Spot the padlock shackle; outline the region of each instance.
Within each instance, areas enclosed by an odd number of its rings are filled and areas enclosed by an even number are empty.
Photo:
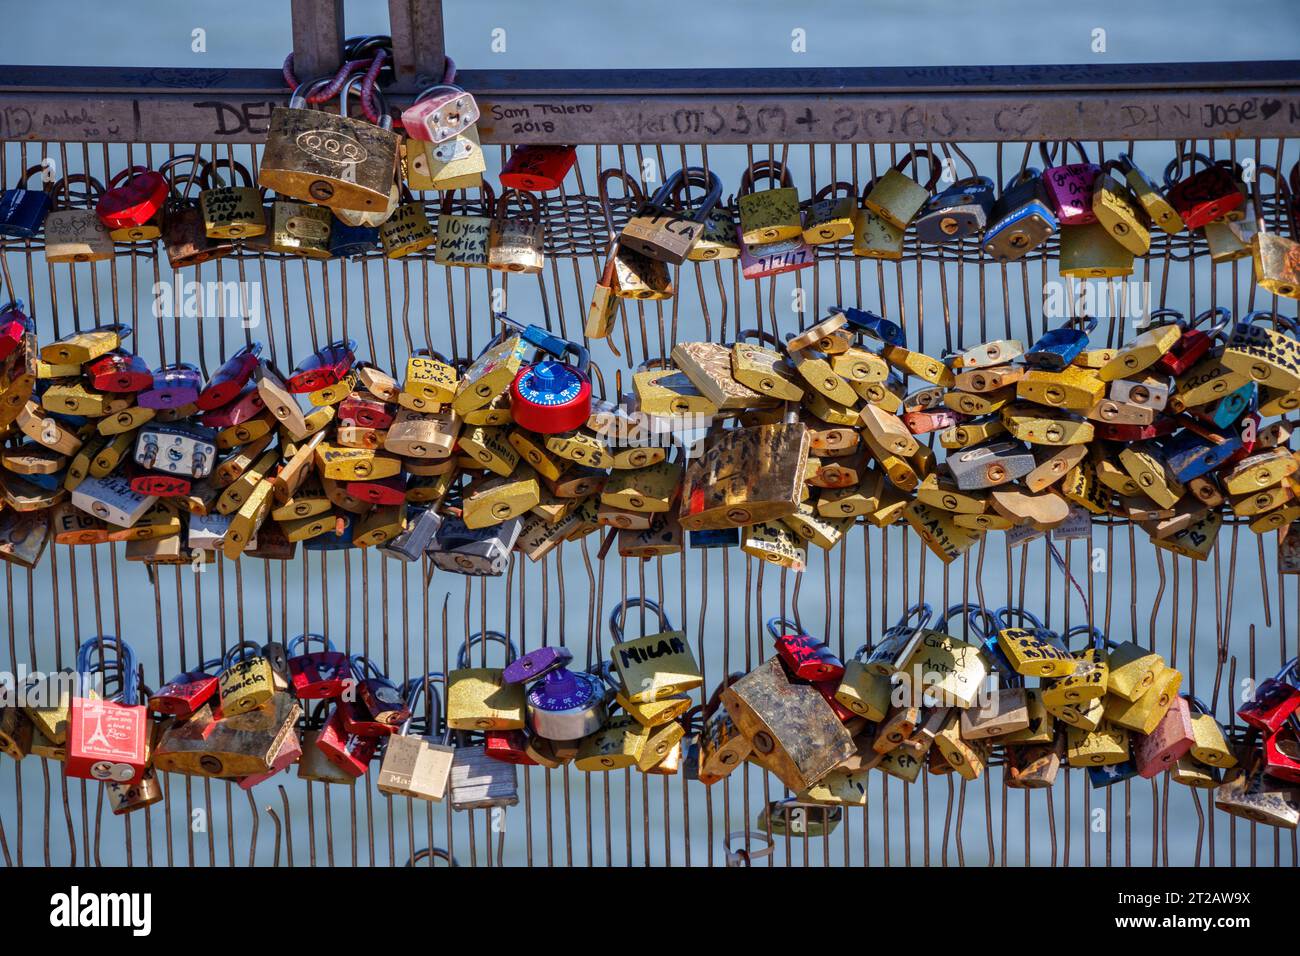
[[[1256,226],[1259,233],[1267,235],[1266,220],[1263,211],[1261,181],[1265,173],[1271,176],[1277,185],[1277,197],[1282,200],[1284,210],[1289,208],[1291,198],[1285,181],[1274,166],[1260,163],[1256,168],[1251,190],[1251,196],[1255,214]]]
[[[1068,649],[1071,639],[1078,634],[1090,635],[1091,645],[1096,650],[1104,650],[1106,646],[1110,644],[1103,630],[1097,626],[1084,623],[1068,629],[1063,636],[1063,642]]]
[[[805,633],[799,624],[782,616],[773,616],[766,621],[766,628],[772,638],[779,639],[789,633],[800,635]]]
[[[197,181],[200,185],[200,191],[212,188],[212,171],[210,162],[194,152],[171,157],[159,167],[158,172],[167,183],[169,194],[169,201],[187,202],[191,190]],[[175,167],[187,162],[191,163],[191,167],[183,189],[179,188],[179,184],[169,174]]]
[[[745,195],[754,191],[754,180],[761,178],[768,179],[779,184],[777,188],[793,188],[793,179],[785,163],[770,158],[756,161],[747,168],[742,175],[737,195]]]
[[[1081,142],[1075,139],[1068,139],[1060,141],[1052,141],[1052,148],[1050,154],[1048,150],[1048,140],[1039,141],[1040,156],[1047,167],[1054,167],[1056,162],[1056,155],[1059,147],[1062,162],[1065,166],[1066,152],[1068,146],[1074,146],[1084,164],[1091,164],[1091,160]]]
[[[675,630],[667,615],[656,601],[647,597],[638,596],[626,599],[612,609],[609,618],[609,628],[616,644],[624,642],[624,626],[627,609],[631,607],[642,607],[653,611],[658,617],[662,632],[666,632]]]
[[[285,651],[289,655],[293,655],[298,648],[305,648],[314,642],[319,643],[328,651],[334,651],[335,647],[330,639],[319,633],[312,632],[297,635],[289,641]]]
[[[1220,321],[1207,330],[1207,334],[1213,337],[1225,331],[1232,322],[1232,312],[1227,307],[1217,306],[1203,311],[1196,316],[1187,328],[1196,328],[1212,315],[1220,316]]]
[[[236,663],[262,655],[262,647],[253,641],[244,641],[233,646],[222,656],[223,668],[229,668]],[[253,649],[251,654],[243,653],[249,648]]]
[[[43,162],[24,170],[20,178],[21,188],[25,188],[31,177],[37,173],[42,173],[43,191],[49,194],[53,194],[53,188],[56,182],[52,177],[46,177],[44,174],[49,167]]]
[[[633,197],[634,201],[634,208],[638,209],[645,205],[646,197],[638,182],[629,174],[620,167],[612,167],[601,172],[598,177],[598,196],[611,238],[617,238],[618,230],[614,227],[613,218],[608,190],[608,181],[612,178],[619,178],[625,186],[625,195]]]
[[[457,656],[457,667],[462,670],[471,667],[469,656],[472,647],[477,643],[485,643],[492,641],[503,644],[507,651],[507,664],[516,659],[517,653],[515,645],[504,633],[494,630],[472,633],[460,647]]]
[[[507,218],[509,200],[513,197],[521,201],[521,205],[527,207],[529,220],[532,224],[540,226],[542,221],[541,202],[538,196],[530,191],[506,188],[496,201],[493,213],[495,219],[502,220]]]
[[[358,681],[367,680],[367,674],[390,685],[396,686],[389,676],[368,656],[361,654],[355,654],[350,656],[350,664],[353,674]]]
[[[1144,331],[1160,326],[1171,324],[1186,328],[1186,319],[1181,310],[1170,307],[1163,307],[1153,310],[1148,316],[1148,320],[1143,327]],[[1156,321],[1167,317],[1173,321]]]
[[[108,189],[112,189],[125,177],[135,178],[136,175],[146,173],[151,171],[148,166],[141,164],[135,164],[125,167],[120,170],[109,179],[107,184]]]
[[[677,171],[669,181],[676,184],[667,196],[679,205],[685,207],[688,201],[678,198],[679,193],[685,192],[688,196],[691,186],[699,186],[705,190],[705,195],[699,208],[693,212],[696,221],[703,221],[721,200],[723,188],[721,179],[716,172],[699,167],[686,167]]]
[[[60,195],[69,209],[73,200],[70,185],[74,183],[84,183],[87,187],[84,193],[79,193],[78,196],[84,196],[88,206],[105,192],[103,185],[95,178],[85,173],[67,174],[55,183],[52,193],[52,209],[60,209]]]
[[[752,830],[743,830],[729,833],[723,842],[726,854],[726,865],[730,867],[751,866],[753,861],[769,856],[775,851],[775,840],[769,833]],[[731,844],[742,840],[746,843],[746,848],[754,840],[761,841],[766,845],[756,850],[745,848],[733,850]]]
[[[250,172],[244,165],[229,157],[220,157],[209,162],[209,168],[213,184],[212,188],[222,188],[226,185],[216,171],[220,168],[227,168],[242,180],[242,188],[255,188]],[[259,193],[264,199],[266,192],[266,188],[258,188]]]
[[[361,82],[364,88],[366,77],[366,72],[359,72],[352,75],[345,81],[339,94],[340,110],[340,117],[349,118],[349,112],[348,101],[351,89],[356,83]],[[370,92],[377,102],[379,118],[377,125],[382,129],[391,130],[393,125],[393,118],[389,110],[388,102],[380,89],[376,86]],[[358,102],[362,103],[364,93],[358,96]],[[364,102],[362,108],[363,116],[365,112]]]
[[[450,867],[458,867],[459,865],[451,854],[445,849],[438,847],[433,847],[417,851],[408,861],[404,866],[409,868],[414,866],[420,861],[424,859],[441,859],[446,861]],[[432,861],[429,866],[433,866]]]
[[[1031,612],[1021,607],[1003,606],[993,611],[993,615],[1000,625],[1000,629],[1007,629],[1023,625],[1027,622],[1031,625],[1025,630],[1047,630],[1041,619]]]
[[[770,345],[777,350],[780,351],[784,349],[784,343],[773,333],[766,330],[750,328],[742,330],[737,333],[736,342],[742,342],[752,339]]]
[[[929,603],[921,602],[906,609],[904,613],[895,624],[885,630],[882,639],[894,634],[906,631],[911,631],[926,627],[933,616],[933,609]],[[914,617],[917,619],[915,625],[910,624]]]
[[[936,161],[934,154],[927,148],[911,149],[890,167],[901,174],[903,169],[910,164],[914,172],[917,170],[917,159],[922,156],[926,157],[929,176],[923,187],[928,192],[932,192],[940,177],[942,170],[942,164]]]
[[[1172,187],[1175,181],[1172,174],[1180,170],[1184,160],[1188,161],[1190,172],[1198,159],[1208,168],[1216,165],[1215,161],[1203,153],[1197,152],[1186,154],[1182,153],[1180,149],[1177,155],[1169,161],[1165,169],[1163,178],[1166,188]]]
[[[441,696],[436,686],[437,682],[446,680],[446,675],[442,672],[430,672],[422,676],[411,678],[400,686],[399,692],[404,698],[410,717],[402,723],[397,733],[405,736],[415,719],[417,707],[427,685],[430,702],[429,719],[424,735],[431,736],[437,733],[442,721],[442,703]]]
[[[497,203],[496,195],[489,182],[485,180],[479,186],[480,194],[478,198],[481,215],[491,218],[495,214]],[[466,204],[470,203],[467,189],[443,191],[439,209],[439,215],[453,215],[452,208],[452,202],[455,194],[459,192],[464,195]]]

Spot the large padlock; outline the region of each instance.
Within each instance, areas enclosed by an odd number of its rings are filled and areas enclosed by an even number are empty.
[[[1067,147],[1073,145],[1079,153],[1082,162],[1045,168],[1043,178],[1048,198],[1061,225],[1082,226],[1098,222],[1092,207],[1094,183],[1102,171],[1098,165],[1090,162],[1084,149],[1078,141],[1070,140],[1062,146],[1062,158]],[[1050,154],[1046,142],[1040,142],[1040,153],[1046,165],[1054,161],[1055,149]]]
[[[507,652],[506,665],[517,657],[513,643],[500,632],[489,631],[472,635],[462,644],[457,657],[457,669],[448,674],[447,723],[451,730],[503,730],[522,729],[526,726],[524,689],[521,685],[505,683],[502,668],[470,667],[470,650],[475,643],[493,641],[503,644]]]
[[[219,690],[221,709],[224,714],[231,715],[252,711],[271,701],[275,691],[275,677],[270,660],[262,653],[262,649],[255,642],[243,642],[231,648],[223,657],[223,668],[219,676]]]
[[[97,204],[96,213],[107,228],[115,241],[149,241],[157,239],[160,234],[159,220],[170,186],[162,173],[137,165],[124,168],[109,180],[105,192]]]
[[[103,187],[96,179],[84,174],[68,175],[54,186],[52,205],[44,221],[45,258],[47,262],[56,263],[89,262],[111,259],[115,253],[114,243],[109,231],[93,210],[82,205],[72,207],[73,194],[70,188],[73,183],[85,183],[85,192],[75,196],[78,203],[95,203],[103,191]]]
[[[801,500],[811,440],[806,424],[795,421],[728,430],[688,465],[684,477],[679,519],[683,529],[694,530],[737,527],[780,518],[795,513]]]
[[[229,158],[219,158],[210,164],[214,182],[199,193],[199,204],[207,234],[211,238],[236,239],[263,236],[267,230],[264,192],[253,185],[252,178],[246,167]],[[223,183],[215,171],[224,165],[239,181],[230,185]]]
[[[865,209],[876,215],[897,230],[905,230],[925,205],[942,171],[942,167],[928,149],[911,150],[876,180],[863,199]],[[910,165],[915,169],[917,158],[925,156],[931,170],[928,181],[922,185],[903,174],[902,170]]]
[[[409,680],[403,687],[409,712],[414,716],[421,696],[427,694],[430,705],[423,720],[409,719],[385,740],[385,750],[375,784],[379,790],[393,795],[440,802],[447,793],[456,751],[445,739],[441,744],[434,741],[441,721],[441,701],[434,681],[444,678],[442,674],[431,673]],[[410,733],[418,726],[423,733]]]
[[[330,81],[326,79],[307,82],[295,89],[287,107],[273,107],[269,123],[266,148],[259,167],[258,185],[283,195],[344,210],[371,211],[387,206],[397,165],[399,138],[391,129],[391,117],[384,108],[380,126],[346,116],[346,98],[341,98],[341,116],[307,108],[307,94]]]
[[[623,695],[632,703],[646,703],[677,695],[700,686],[703,680],[683,631],[675,630],[665,613],[655,601],[640,597],[626,599],[612,610],[609,621],[610,630],[614,640],[611,656]],[[623,629],[628,607],[645,607],[658,615],[660,630],[632,640],[623,640]]]
[[[1167,200],[1190,231],[1200,228],[1212,221],[1230,216],[1235,219],[1243,218],[1241,210],[1246,197],[1234,164],[1231,160],[1214,161],[1200,153],[1193,153],[1189,157],[1181,154],[1171,159],[1164,173]],[[1175,181],[1174,177],[1185,160],[1193,170],[1198,161],[1205,167],[1185,178]]]
[[[793,186],[791,177],[784,164],[774,160],[760,160],[748,167],[742,177],[737,202],[740,220],[739,237],[749,247],[803,237],[797,192]],[[759,192],[753,189],[757,178],[771,179],[778,186]]]
[[[19,239],[31,239],[40,231],[52,206],[54,181],[47,164],[43,163],[24,170],[19,187],[0,191],[0,236]],[[26,188],[32,176],[41,172],[43,185],[41,189],[34,190]]]
[[[139,701],[139,679],[135,654],[128,644],[117,637],[105,635],[87,640],[80,645],[77,656],[77,672],[83,687],[70,701],[67,722],[67,756],[64,762],[64,776],[135,785],[142,779],[147,765],[150,728],[148,710]],[[95,671],[115,677],[118,691],[112,696],[88,696],[89,678]]]
[[[754,758],[796,792],[803,791],[824,777],[855,752],[853,738],[817,688],[791,679],[779,659],[774,656],[722,690],[721,700],[736,726],[752,745]]]
[[[511,408],[514,422],[521,427],[540,434],[557,434],[574,430],[585,424],[591,413],[591,386],[588,370],[590,363],[588,351],[582,346],[550,334],[540,326],[517,324],[503,313],[498,313],[498,318],[509,327],[517,331],[523,340],[554,357],[522,366],[516,374],[511,385]],[[557,361],[571,352],[577,360],[576,366]]]
[[[541,192],[559,189],[563,181],[576,162],[576,150],[573,146],[528,144],[515,148],[502,168],[499,180],[504,188]]]
[[[985,232],[982,242],[983,252],[998,261],[1015,261],[1040,246],[1058,232],[1060,224],[1050,204],[1046,186],[1039,170],[1026,166],[1004,186],[991,212],[992,223]]]
[[[686,260],[703,233],[708,215],[721,197],[722,185],[718,176],[699,167],[680,169],[670,177],[641,209],[626,224],[619,237],[620,246],[649,258],[676,265]],[[679,195],[695,183],[707,185],[708,192],[697,208],[688,213],[682,206]]]

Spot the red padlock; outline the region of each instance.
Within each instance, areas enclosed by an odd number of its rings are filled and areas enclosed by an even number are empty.
[[[87,366],[87,376],[90,384],[94,389],[105,392],[128,393],[143,392],[153,387],[154,376],[147,363],[141,356],[124,351],[118,350],[106,354],[95,360]]]
[[[354,393],[345,398],[338,407],[337,418],[339,424],[363,428],[386,429],[392,424],[394,417],[391,406],[381,401]]]
[[[130,478],[130,487],[136,494],[166,498],[183,497],[190,494],[193,483],[192,479],[186,476],[160,472],[144,471],[137,471]]]
[[[252,342],[239,350],[222,364],[212,375],[207,383],[200,392],[195,403],[200,411],[212,411],[227,405],[238,398],[250,381],[258,362],[262,347],[260,342]]]
[[[394,733],[400,725],[409,719],[412,713],[401,690],[368,658],[358,655],[352,659],[354,675],[358,678],[357,697],[368,713],[371,720],[383,728],[380,732],[384,734]]]
[[[302,752],[301,740],[295,730],[290,730],[281,744],[280,748],[272,759],[268,771],[251,775],[238,779],[239,786],[244,790],[249,790],[257,784],[285,770],[300,759]]]
[[[779,656],[795,677],[814,682],[839,681],[843,676],[845,669],[843,662],[835,655],[825,643],[818,641],[802,631],[797,625],[781,617],[773,617],[767,621],[767,629],[774,639]]]
[[[380,739],[376,736],[359,734],[348,728],[345,703],[340,703],[333,711],[316,738],[315,745],[335,766],[350,776],[359,777],[365,774],[378,749]]]
[[[182,673],[171,679],[148,698],[147,707],[151,711],[169,716],[185,718],[190,716],[202,706],[217,695],[219,680],[213,670],[219,672],[223,661],[219,658],[204,662],[198,670]]]
[[[1169,350],[1157,360],[1153,367],[1172,375],[1179,376],[1183,374],[1204,357],[1214,342],[1231,323],[1231,311],[1224,307],[1217,307],[1205,311],[1198,315],[1189,326],[1184,327],[1182,334]],[[1211,316],[1218,316],[1220,321],[1208,329],[1203,330],[1196,327]]]
[[[109,230],[128,229],[141,226],[153,219],[162,209],[167,197],[168,185],[166,178],[160,173],[143,166],[133,166],[122,170],[109,181],[108,187],[97,205],[96,212],[99,219]]]
[[[573,430],[585,424],[591,413],[591,384],[588,372],[590,364],[588,351],[583,347],[551,334],[540,326],[519,324],[501,312],[496,315],[506,325],[518,331],[523,340],[554,357],[523,366],[516,375],[511,387],[511,413],[516,426],[541,434],[556,434]],[[577,365],[570,365],[558,360],[566,354],[576,355]]]
[[[1300,707],[1300,690],[1293,682],[1297,674],[1297,658],[1292,658],[1274,677],[1266,679],[1258,685],[1252,698],[1238,710],[1237,714],[1242,721],[1266,734],[1275,734]]]
[[[147,761],[147,745],[150,727],[147,708],[138,704],[139,686],[136,658],[128,644],[114,636],[105,635],[85,641],[78,649],[77,672],[81,689],[71,699],[68,718],[67,753],[64,765],[65,776],[125,784],[137,783],[143,778]],[[89,692],[90,673],[106,671],[116,675],[120,691],[111,699],[81,695]]]
[[[576,149],[571,146],[537,145],[522,145],[514,150],[502,170],[498,181],[506,188],[536,192],[558,189],[576,161]]]
[[[287,378],[286,385],[290,392],[301,394],[316,391],[336,384],[346,376],[355,362],[356,341],[349,339],[335,341],[318,350],[311,356],[298,365]]]
[[[1142,441],[1170,434],[1178,427],[1179,421],[1169,416],[1158,416],[1153,423],[1146,425],[1124,424],[1109,422],[1094,422],[1095,434],[1097,438],[1104,440],[1127,442]]]
[[[255,385],[250,384],[231,402],[224,406],[202,414],[199,421],[205,426],[217,429],[231,428],[249,421],[266,411],[265,399]]]
[[[841,682],[838,678],[824,681],[813,681],[812,685],[824,699],[835,714],[836,718],[842,722],[847,722],[860,716],[842,704],[835,696]]]
[[[531,758],[526,751],[527,735],[525,731],[516,729],[507,731],[486,731],[485,736],[485,747],[487,756],[503,762],[519,765],[536,765],[536,761]]]
[[[407,477],[406,472],[383,479],[364,481],[348,481],[345,486],[346,493],[359,500],[381,506],[399,505],[406,502]]]
[[[322,635],[313,633],[295,636],[288,644],[288,669],[293,693],[300,699],[324,699],[340,697],[352,682],[351,661],[346,653],[335,650],[331,642]],[[306,651],[307,646],[313,643],[320,643],[325,649],[320,651]]]
[[[1283,727],[1273,734],[1267,736],[1264,741],[1264,774],[1293,783],[1300,783],[1300,715],[1293,714]]]
[[[18,347],[29,330],[34,330],[33,324],[23,311],[25,307],[21,301],[11,301],[0,310],[0,363],[8,358]]]
[[[1213,161],[1202,153],[1192,153],[1190,159],[1193,167],[1198,160],[1206,167],[1175,183],[1173,177],[1185,157],[1177,156],[1168,163],[1164,176],[1167,201],[1179,214],[1188,230],[1195,230],[1212,221],[1220,219],[1241,208],[1246,199],[1235,164],[1230,160]]]

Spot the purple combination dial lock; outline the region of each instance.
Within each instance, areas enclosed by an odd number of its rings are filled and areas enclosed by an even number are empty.
[[[567,666],[572,660],[573,656],[568,649],[558,646],[548,646],[536,649],[510,662],[503,671],[503,680],[508,684],[521,683],[538,678],[558,668]]]
[[[529,727],[538,736],[553,740],[573,740],[588,736],[600,728],[605,720],[604,685],[600,677],[589,673],[572,671],[562,667],[548,673],[531,687],[526,695]]]

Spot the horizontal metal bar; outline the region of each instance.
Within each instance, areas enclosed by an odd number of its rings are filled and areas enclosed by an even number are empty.
[[[485,143],[836,143],[932,140],[986,141],[1280,137],[1300,132],[1300,60],[1259,63],[1135,64],[1108,66],[689,70],[586,70],[462,71],[457,80],[477,96],[482,114],[478,132]],[[258,142],[264,137],[271,108],[287,101],[280,74],[274,70],[205,70],[86,67],[7,67],[0,75],[0,138],[61,141],[158,142]],[[410,96],[396,95],[390,101],[402,106]]]

